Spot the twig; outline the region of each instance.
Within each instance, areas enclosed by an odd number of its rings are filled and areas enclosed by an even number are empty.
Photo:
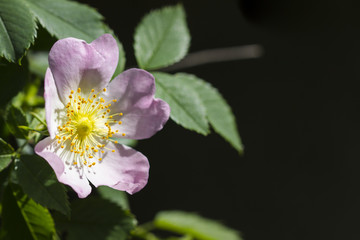
[[[212,63],[239,60],[256,58],[261,57],[263,53],[263,49],[261,45],[255,44],[251,44],[253,45],[248,45],[235,47],[223,48],[206,50],[188,54],[184,59],[177,63],[171,66],[162,69],[162,71],[169,72],[205,64]]]

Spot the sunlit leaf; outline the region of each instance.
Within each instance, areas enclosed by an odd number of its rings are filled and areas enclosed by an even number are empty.
[[[31,197],[35,201],[41,204],[46,207],[57,210],[66,215],[70,215],[70,209],[65,188],[63,184],[59,183],[54,172],[47,162],[43,159],[35,155],[23,155],[20,160],[15,162],[16,170],[15,170],[19,183],[23,189],[25,193]]]
[[[55,228],[53,219],[47,209],[36,203],[26,195],[21,192],[20,188],[14,185],[8,185],[5,190],[2,202],[2,230],[6,235],[5,239],[47,240],[52,239],[55,234]]]
[[[24,0],[30,10],[36,17],[42,26],[47,29],[49,33],[59,38],[73,37],[83,39],[89,43],[101,35],[105,33],[105,30],[102,21],[103,17],[94,9],[86,5],[72,1],[62,0]]]
[[[221,95],[218,90],[203,80],[193,75],[188,74],[184,73],[180,73],[175,75],[179,82],[188,86],[195,90],[198,94],[202,102],[206,109],[206,114],[209,121],[214,130],[229,142],[239,153],[243,153],[243,146],[237,129],[236,122],[235,118],[230,107],[225,100]]]
[[[97,188],[97,190],[104,199],[107,199],[115,203],[123,209],[125,210],[129,210],[130,209],[128,200],[127,196],[125,192],[121,191],[105,186],[101,186]]]
[[[4,170],[7,166],[8,167],[11,162],[12,162],[14,150],[12,146],[4,141],[4,140],[0,138],[0,171]]]
[[[0,0],[0,57],[5,57],[8,61],[15,62],[20,60],[24,54],[26,49],[28,49],[33,42],[36,36],[36,25],[35,20],[31,13],[22,0]]]
[[[185,16],[185,12],[181,4],[170,7],[165,7],[161,9],[152,11],[144,17],[136,29],[134,39],[135,39],[134,46],[135,54],[138,64],[141,68],[150,70],[157,69],[168,66],[182,59],[186,54],[188,50],[190,42],[190,35],[187,26]]]
[[[225,226],[222,224],[216,221],[204,218],[198,215],[197,214],[179,211],[164,211],[158,213],[155,218],[154,223],[157,228],[174,232],[181,234],[187,234],[197,239],[202,240],[242,240],[238,232]]]
[[[202,102],[197,93],[190,87],[186,85],[181,83],[177,78],[172,75],[164,73],[156,72],[152,74],[154,74],[156,82],[156,96],[166,101],[170,105],[171,111],[171,119],[180,125],[190,130],[193,130],[204,135],[209,134],[209,128],[208,123],[206,117],[206,113],[205,108]]]
[[[125,240],[131,230],[135,227],[136,221],[132,215],[128,211],[124,210],[116,204],[105,199],[97,198],[89,198],[85,199],[78,199],[72,202],[72,216],[70,221],[65,217],[61,215],[56,215],[55,221],[59,230],[65,232],[68,240],[76,240],[80,239],[95,240]]]
[[[5,120],[8,128],[13,135],[18,138],[27,138],[27,131],[26,131],[21,128],[18,127],[21,126],[28,126],[28,122],[24,113],[21,109],[21,108],[16,107],[11,104],[9,104],[6,110],[5,115]]]

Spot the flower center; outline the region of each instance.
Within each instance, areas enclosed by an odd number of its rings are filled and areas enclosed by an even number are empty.
[[[121,125],[123,113],[111,113],[111,104],[117,102],[116,98],[107,102],[101,97],[102,92],[106,92],[105,87],[101,92],[94,94],[94,89],[93,88],[86,99],[82,93],[80,87],[76,92],[72,90],[69,96],[69,101],[64,110],[66,113],[65,123],[59,126],[58,127],[58,132],[56,136],[57,143],[64,151],[60,154],[67,154],[65,163],[73,166],[78,169],[85,167],[89,168],[95,165],[97,160],[99,162],[103,161],[102,156],[106,151],[115,152],[115,149],[110,149],[106,147],[108,142],[118,143],[118,141],[112,139],[113,134],[120,134],[118,130],[113,131],[112,127],[116,124]],[[124,132],[121,136],[125,136]]]
[[[94,126],[94,120],[90,120],[88,117],[84,117],[80,119],[76,127],[77,132],[78,136],[82,139],[86,138],[91,132]]]

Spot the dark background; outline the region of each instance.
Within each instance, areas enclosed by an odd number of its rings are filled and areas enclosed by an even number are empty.
[[[132,209],[141,223],[151,220],[159,210],[178,209],[197,212],[204,216],[218,220],[242,232],[246,240],[274,239],[279,240],[360,239],[359,223],[360,207],[360,137],[360,95],[359,91],[360,71],[360,24],[360,1],[313,1],[219,0],[183,0],[192,37],[190,52],[212,48],[236,46],[256,43],[263,45],[264,53],[262,58],[205,65],[182,70],[196,75],[212,83],[224,96],[233,109],[245,148],[245,155],[241,157],[225,141],[215,134],[205,137],[186,130],[169,121],[164,130],[151,139],[140,142],[137,148],[149,158],[151,165],[150,180],[144,190],[130,197]],[[84,1],[104,15],[107,22],[120,38],[127,53],[127,67],[136,66],[132,46],[134,29],[142,17],[152,9],[174,4],[179,1],[163,0],[102,1],[94,0]]]

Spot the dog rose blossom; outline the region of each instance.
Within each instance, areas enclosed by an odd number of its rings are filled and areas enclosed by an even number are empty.
[[[170,112],[169,104],[160,99],[154,98],[155,90],[155,80],[151,74],[141,69],[129,69],[110,81],[118,62],[118,48],[115,40],[110,34],[105,34],[89,44],[82,40],[73,38],[68,38],[57,41],[49,52],[49,65],[45,77],[45,103],[46,119],[50,136],[39,142],[35,147],[35,152],[46,160],[54,170],[59,181],[72,187],[82,199],[90,194],[91,188],[89,181],[96,187],[104,185],[133,194],[142,189],[146,184],[148,179],[149,165],[147,158],[142,154],[131,148],[118,143],[118,138],[141,139],[149,138],[162,128],[168,119]]]

